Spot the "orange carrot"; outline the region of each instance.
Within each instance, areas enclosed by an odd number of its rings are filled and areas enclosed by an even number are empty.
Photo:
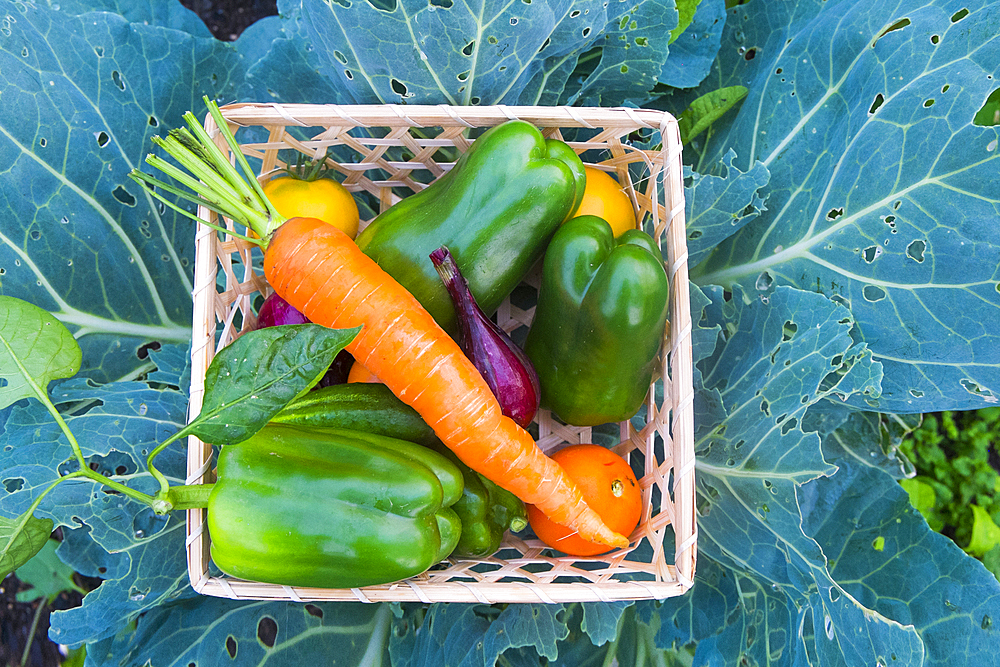
[[[574,529],[585,539],[616,547],[628,546],[627,538],[609,529],[584,500],[581,492],[560,466],[539,449],[530,434],[502,414],[500,406],[478,370],[414,297],[358,248],[347,234],[316,219],[292,218],[279,227],[269,241],[264,260],[265,277],[276,292],[313,322],[333,328],[364,327],[346,349],[400,398],[415,409],[442,440],[467,465],[540,510],[555,522]]]

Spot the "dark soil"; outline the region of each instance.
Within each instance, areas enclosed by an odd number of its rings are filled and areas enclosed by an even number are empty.
[[[276,0],[181,0],[182,5],[193,11],[199,16],[216,38],[225,41],[235,40],[243,30],[259,19],[264,17],[278,14]]]

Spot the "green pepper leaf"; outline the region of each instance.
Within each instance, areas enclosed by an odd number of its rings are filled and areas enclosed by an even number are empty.
[[[0,516],[0,581],[15,570],[35,556],[45,545],[53,529],[54,524],[53,520],[48,518],[40,519],[32,515],[29,511],[13,519]]]
[[[10,296],[0,296],[0,410],[21,399],[34,396],[41,400],[45,398],[45,389],[52,380],[71,377],[80,370],[82,356],[80,348],[67,328],[48,312],[28,302]]]
[[[19,591],[16,595],[17,602],[26,603],[42,598],[49,604],[65,591],[75,591],[85,594],[84,590],[73,581],[74,570],[60,559],[56,552],[60,542],[53,539],[47,539],[36,556],[16,570],[16,576],[21,582],[32,586],[29,590]]]
[[[206,389],[202,409],[198,417],[188,427],[187,431],[212,444],[231,444],[241,442],[260,430],[272,417],[302,392],[316,383],[339,352],[354,339],[361,328],[336,330],[313,324],[301,324],[272,327],[248,332],[220,352],[213,360],[206,374]]]

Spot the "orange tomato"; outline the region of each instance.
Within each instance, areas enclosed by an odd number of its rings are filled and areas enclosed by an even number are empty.
[[[281,215],[287,218],[300,217],[317,218],[340,229],[353,239],[357,236],[359,225],[359,211],[353,196],[342,184],[331,178],[321,177],[310,181],[288,176],[270,179],[263,187],[264,193]]]
[[[636,228],[636,219],[631,200],[625,190],[614,177],[605,172],[590,166],[586,166],[586,185],[584,195],[580,205],[573,217],[579,217],[583,215],[595,215],[604,219],[610,224],[616,238],[627,230]]]
[[[581,444],[566,447],[556,452],[551,458],[560,464],[570,478],[579,486],[588,505],[595,510],[610,529],[626,536],[630,534],[638,524],[642,514],[642,490],[627,461],[604,447],[592,444]],[[585,540],[570,529],[552,521],[533,505],[527,505],[529,524],[538,538],[547,545],[569,555],[580,556],[597,555],[609,551],[608,546]]]

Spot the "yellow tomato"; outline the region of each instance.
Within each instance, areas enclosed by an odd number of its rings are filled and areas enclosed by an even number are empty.
[[[610,224],[616,238],[627,230],[636,228],[636,222],[634,210],[629,196],[615,178],[605,172],[590,166],[586,166],[586,186],[582,201],[574,216],[593,215],[601,217]]]
[[[319,219],[342,230],[353,239],[357,236],[359,225],[359,213],[357,205],[351,193],[341,184],[330,178],[319,178],[309,181],[288,176],[272,179],[263,186],[264,193],[282,216],[287,218],[298,217],[309,217]]]

